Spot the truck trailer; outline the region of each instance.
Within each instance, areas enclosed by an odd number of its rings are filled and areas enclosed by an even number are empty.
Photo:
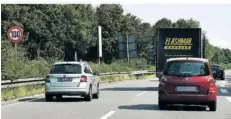
[[[157,75],[163,71],[165,63],[168,58],[187,57],[194,57],[201,58],[205,58],[205,40],[202,36],[202,33],[201,28],[159,28],[158,31],[158,36],[155,42],[155,55],[156,57],[155,62]]]

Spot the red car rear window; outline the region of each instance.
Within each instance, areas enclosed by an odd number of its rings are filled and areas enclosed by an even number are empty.
[[[208,66],[206,63],[198,61],[170,61],[172,62],[168,62],[165,67],[164,75],[175,76],[208,76],[210,74]]]

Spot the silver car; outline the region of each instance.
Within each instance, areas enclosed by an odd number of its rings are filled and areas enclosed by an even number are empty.
[[[61,99],[63,95],[71,95],[82,96],[87,101],[91,101],[92,98],[99,98],[99,82],[97,77],[98,73],[93,73],[91,67],[85,62],[58,62],[53,65],[47,77],[46,76],[45,87],[45,95],[46,101],[51,101],[53,100],[53,96],[56,96],[57,99]]]

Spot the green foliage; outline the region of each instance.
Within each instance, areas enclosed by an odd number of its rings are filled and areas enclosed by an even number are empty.
[[[231,68],[230,66],[231,60],[231,51],[229,49],[225,49],[213,46],[209,43],[209,41],[205,35],[206,43],[206,58],[210,60],[211,63],[220,64],[224,66],[224,67]]]
[[[3,4],[1,11],[2,17],[1,21],[2,47],[2,79],[11,79],[31,77],[45,76],[51,64],[56,61],[61,59],[68,60],[74,60],[74,53],[77,52],[78,59],[82,59],[85,61],[94,62],[98,59],[97,45],[98,33],[97,29],[99,24],[102,28],[102,35],[103,63],[99,66],[96,64],[91,63],[94,70],[101,72],[128,71],[146,69],[148,68],[153,69],[155,67],[146,65],[146,60],[148,56],[148,48],[150,44],[153,44],[153,41],[157,39],[157,28],[195,28],[200,27],[200,22],[193,19],[180,19],[174,22],[167,18],[163,18],[157,21],[153,26],[149,23],[142,22],[142,20],[136,16],[130,13],[126,14],[123,14],[124,11],[121,5],[115,4],[102,4],[95,8],[91,5],[87,4],[69,5],[28,5],[24,4],[18,5],[11,5]],[[126,60],[121,60],[117,61],[117,46],[119,34],[124,34],[127,33],[132,33],[136,34],[137,40],[138,55],[141,59],[136,61],[131,59],[129,64]],[[231,51],[227,49],[221,49],[211,45],[205,33],[203,33],[206,39],[206,56],[211,62],[227,64],[231,63]],[[24,36],[23,40],[17,44],[17,52],[15,52],[14,45],[7,40],[7,30],[14,25],[18,25],[23,28]],[[110,64],[104,64],[106,63],[112,63]]]
[[[24,97],[33,95],[43,93],[44,91],[44,86],[40,85],[31,85],[27,86],[23,86],[12,88],[6,88],[1,90],[2,97],[1,95],[1,101],[5,101],[15,99]]]
[[[95,72],[99,72],[103,73],[108,72],[123,72],[127,71],[144,70],[155,70],[155,67],[152,65],[147,65],[147,63],[145,59],[130,59],[129,64],[127,60],[117,60],[109,64],[101,63],[100,65],[95,63],[89,62],[91,63],[89,63],[92,68],[93,71]]]
[[[100,82],[103,83],[107,83],[120,81],[125,80],[130,80],[135,79],[134,75],[118,75],[116,76],[104,76],[100,77]]]
[[[9,80],[7,79],[13,80],[21,78],[28,78],[39,77],[43,77],[48,73],[49,67],[49,66],[45,60],[35,60],[29,61],[31,60],[26,60],[24,61],[20,59],[15,62],[14,60],[15,58],[11,59],[5,61],[7,62],[4,62],[4,65],[2,73],[2,80]]]
[[[199,28],[200,26],[200,25],[199,21],[198,21],[191,19],[187,20],[183,19],[180,19],[178,20],[174,23],[172,25],[173,28]]]
[[[225,69],[229,69],[230,71],[231,67],[231,63],[227,64],[221,64],[221,66]]]
[[[48,72],[50,66],[49,65],[46,60],[42,59],[34,60],[29,60],[24,57],[23,48],[19,47],[17,47],[17,51],[8,41],[2,41],[2,80],[8,79],[12,80],[20,78],[28,78],[45,76]]]

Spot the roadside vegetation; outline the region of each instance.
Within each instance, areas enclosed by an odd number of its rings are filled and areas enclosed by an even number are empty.
[[[17,54],[16,52],[10,50],[14,50],[13,48],[8,48],[11,49],[6,51],[2,51],[3,53],[3,57],[2,55],[4,66],[2,69],[2,80],[13,80],[17,79],[28,78],[45,77],[47,74],[52,65],[55,61],[51,61],[49,62],[42,58],[35,60],[31,60],[27,59],[21,55],[22,53],[18,51]],[[147,63],[145,59],[139,58],[141,59],[130,59],[130,61],[128,64],[127,60],[116,60],[109,64],[107,64],[103,62],[100,64],[92,62],[88,62],[94,72],[104,73],[111,72],[123,72],[141,70],[155,70],[155,67],[152,65],[147,65]]]
[[[44,91],[44,86],[42,85],[30,85],[26,86],[23,86],[11,88],[1,89],[1,101],[5,101],[21,98],[27,96],[31,96],[37,94],[43,93]]]
[[[1,20],[2,27],[1,32],[2,36],[1,40],[2,66],[2,80],[10,79],[13,80],[19,78],[44,77],[47,73],[50,67],[54,62],[62,59],[67,60],[74,60],[74,54],[77,50],[77,58],[90,63],[94,71],[101,72],[120,72],[124,71],[154,69],[154,64],[146,65],[151,62],[153,63],[155,59],[150,59],[151,56],[149,47],[157,37],[157,28],[195,28],[200,27],[200,22],[193,19],[179,19],[174,22],[167,18],[163,18],[159,20],[153,25],[144,21],[136,16],[129,13],[125,14],[121,5],[113,5],[103,4],[96,7],[89,5],[2,5],[1,14],[2,12],[2,22]],[[131,59],[129,65],[126,60],[118,59],[118,39],[119,34],[123,34],[127,32],[136,34],[137,39],[138,57],[135,59]],[[228,49],[224,49],[211,45],[205,33],[203,31],[206,41],[206,57],[213,63],[221,64],[226,68],[231,68],[231,51]],[[14,46],[7,38],[7,32],[10,27],[16,25],[22,26],[24,33],[23,40],[17,44],[17,50]],[[102,28],[102,34],[103,56],[100,67],[98,64],[97,39],[98,35],[97,30],[99,24]]]
[[[231,63],[227,64],[221,64],[222,67],[227,70],[228,68],[228,70],[231,69]]]
[[[45,89],[44,85],[29,85],[27,86],[22,86],[13,88],[9,88],[3,89],[1,91],[1,101],[5,101],[17,99],[29,96],[32,96],[38,94],[43,94]],[[99,77],[100,83],[110,83],[125,80],[134,80],[137,78],[133,75],[122,74],[124,75],[110,76],[101,76]],[[152,78],[156,76],[154,75],[141,75],[139,78],[139,80],[142,79]]]

